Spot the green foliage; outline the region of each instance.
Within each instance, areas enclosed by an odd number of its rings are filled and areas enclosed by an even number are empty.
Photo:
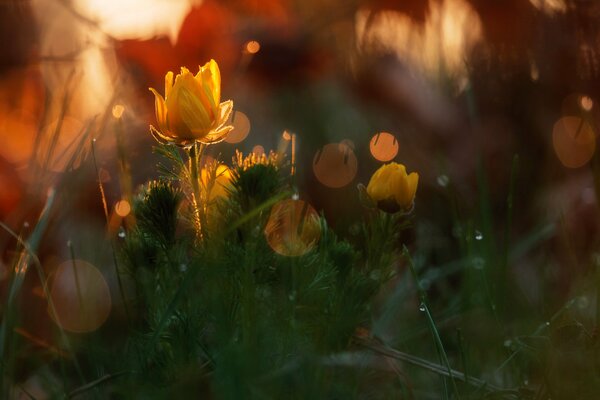
[[[217,398],[305,398],[310,396],[325,397],[327,393],[355,397],[360,394],[352,389],[352,375],[336,373],[324,363],[326,357],[347,349],[357,328],[369,324],[369,305],[383,283],[392,276],[389,258],[377,257],[337,237],[322,217],[320,221],[321,241],[311,251],[296,258],[278,255],[269,246],[263,233],[271,206],[285,189],[285,181],[275,165],[257,164],[244,169],[236,168],[228,198],[217,204],[212,214],[210,236],[202,246],[198,245],[193,229],[183,226],[178,208],[182,198],[181,192],[165,181],[152,182],[143,189],[134,207],[137,226],[129,232],[122,248],[122,254],[136,288],[136,314],[134,329],[137,333],[128,347],[132,370],[137,371],[128,381],[131,387],[159,386],[204,388]],[[375,230],[364,228],[365,243],[379,243],[378,251],[392,251],[397,235],[391,233],[400,221],[383,214],[373,216]]]

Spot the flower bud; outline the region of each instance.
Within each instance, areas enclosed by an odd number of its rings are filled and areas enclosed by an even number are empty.
[[[412,208],[419,178],[419,175],[415,172],[408,174],[404,165],[393,162],[382,166],[372,175],[366,190],[368,195],[377,205],[377,207],[386,212],[393,213],[400,211],[408,211]]]

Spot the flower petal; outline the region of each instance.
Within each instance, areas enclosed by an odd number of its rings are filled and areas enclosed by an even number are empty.
[[[173,137],[184,139],[189,139],[191,136],[191,132],[189,128],[182,118],[182,109],[181,105],[183,97],[185,97],[179,74],[175,80],[173,87],[169,96],[166,100],[166,106],[168,110],[167,119],[167,130]]]
[[[197,80],[192,74],[188,72],[180,77],[181,86],[186,88],[189,92],[191,94],[198,100],[201,105],[201,117],[206,119],[209,125],[214,121],[216,114],[213,108],[210,97],[206,94],[202,86],[202,83]]]
[[[224,140],[229,133],[233,128],[233,126],[227,125],[215,130],[210,131],[207,135],[202,138],[198,139],[201,143],[208,144],[215,144],[220,142]]]
[[[168,98],[170,93],[173,86],[173,75],[174,75],[172,71],[169,71],[165,76],[165,97]]]
[[[413,203],[416,193],[418,185],[419,177],[418,173],[414,172],[413,172],[409,174],[407,179],[408,183],[408,193],[407,195],[411,204]]]
[[[208,132],[211,127],[211,121],[206,113],[206,111],[199,99],[190,92],[187,87],[180,87],[179,105],[179,109],[181,117],[183,121],[189,129],[193,133],[195,138],[199,138],[198,135],[199,132]]]
[[[150,126],[150,131],[153,137],[160,143],[165,144],[174,143],[174,139],[165,135],[164,135],[158,130],[151,125]]]
[[[213,103],[216,105],[220,104],[221,89],[221,82],[220,71],[218,65],[214,59],[212,59],[200,68],[199,72],[196,76],[197,78],[199,74],[202,78],[202,82],[203,86],[207,87],[212,96]]]
[[[165,130],[166,128],[167,113],[167,109],[164,98],[153,88],[148,88],[155,96],[155,113],[158,125],[160,130]]]
[[[216,127],[219,128],[225,125],[229,119],[233,109],[233,101],[231,100],[227,100],[219,105],[219,109]]]

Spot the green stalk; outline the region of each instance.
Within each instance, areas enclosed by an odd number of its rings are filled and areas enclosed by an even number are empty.
[[[188,149],[189,162],[190,182],[192,189],[192,196],[194,211],[194,215],[196,226],[198,239],[203,239],[206,233],[205,228],[206,222],[206,218],[204,217],[204,213],[201,207],[201,190],[200,185],[199,164],[206,145],[196,142]]]
[[[418,293],[421,301],[420,310],[425,312],[434,340],[442,361],[446,367],[451,381],[453,393],[458,400],[460,397],[453,374],[452,368],[451,367],[440,336],[429,308],[426,299],[426,293],[421,285],[408,250],[405,245],[403,248],[403,255],[407,260],[410,271],[413,276]]]

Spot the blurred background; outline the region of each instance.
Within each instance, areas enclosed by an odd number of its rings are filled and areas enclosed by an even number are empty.
[[[531,328],[550,317],[568,300],[577,296],[576,318],[591,332],[595,330],[595,270],[600,264],[598,196],[600,188],[600,161],[595,152],[599,124],[600,2],[582,0],[350,0],[302,1],[288,0],[0,0],[0,220],[20,235],[29,235],[50,195],[57,198],[38,254],[46,272],[60,282],[62,263],[72,258],[87,266],[90,282],[103,281],[94,319],[72,321],[69,331],[86,332],[119,324],[121,312],[108,236],[118,238],[128,223],[131,196],[139,185],[158,176],[148,126],[155,123],[153,97],[147,87],[163,90],[165,72],[185,66],[193,71],[212,58],[222,68],[223,98],[234,100],[233,133],[225,142],[210,148],[210,155],[228,163],[236,150],[260,153],[284,148],[290,158],[293,151],[300,197],[310,202],[334,228],[351,236],[360,211],[356,187],[385,162],[395,161],[420,174],[415,211],[415,228],[405,237],[419,265],[430,275],[432,298],[450,298],[461,289],[473,304],[488,304],[482,287],[490,284],[494,294],[510,289],[517,303],[496,304],[505,321],[503,331],[472,324],[472,336],[497,337],[501,344],[514,326]],[[51,346],[50,325],[38,278],[31,276],[22,333],[36,346]],[[503,277],[485,282],[454,277],[451,266],[493,266]],[[8,233],[2,233],[1,289],[16,242]],[[383,320],[379,333],[384,336],[389,328]],[[101,181],[105,205],[97,182]]]

